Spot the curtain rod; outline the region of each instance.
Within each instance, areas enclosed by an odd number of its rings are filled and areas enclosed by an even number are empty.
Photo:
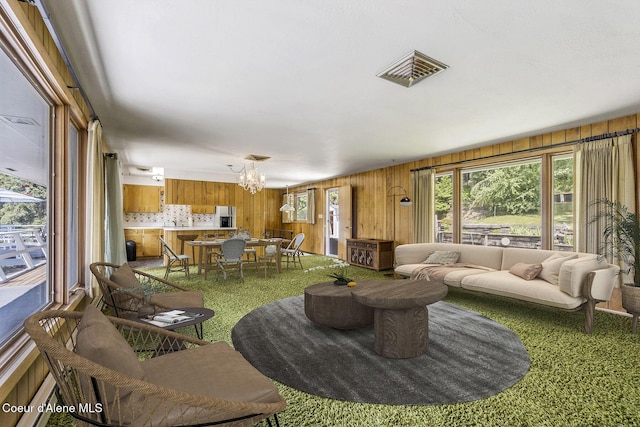
[[[432,166],[427,166],[414,169],[411,169],[410,172],[414,172],[442,167],[450,166],[469,162],[479,160],[495,158],[510,155],[522,153],[533,152],[551,148],[560,147],[567,145],[574,145],[580,143],[589,142],[640,132],[640,128],[634,128],[632,129],[628,129],[621,131],[593,136],[547,146],[536,147],[508,153],[495,154],[477,159],[467,160],[463,160]]]

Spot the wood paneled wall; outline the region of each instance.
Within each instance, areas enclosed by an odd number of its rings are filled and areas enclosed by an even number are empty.
[[[173,179],[166,178],[165,183],[165,204],[172,204],[227,206],[236,206],[236,226],[251,230],[252,234],[257,236],[269,228],[282,228],[280,212],[281,198],[282,191],[275,189],[265,189],[253,195],[235,183]]]
[[[413,242],[413,208],[400,207],[399,199],[387,195],[390,188],[396,185],[402,185],[412,199],[412,178],[411,170],[426,167],[435,167],[439,170],[445,170],[461,163],[471,166],[497,160],[496,156],[504,156],[504,160],[531,155],[526,152],[534,148],[549,152],[571,150],[571,146],[567,143],[594,136],[623,131],[640,127],[640,113],[618,118],[514,140],[432,157],[412,162],[312,183],[304,186],[289,188],[290,193],[316,187],[316,215],[323,214],[323,219],[317,219],[314,225],[303,223],[284,224],[282,228],[291,229],[296,233],[303,232],[307,236],[302,249],[314,253],[324,254],[325,210],[325,190],[343,185],[351,185],[353,189],[353,197],[354,237],[394,240],[396,245]]]

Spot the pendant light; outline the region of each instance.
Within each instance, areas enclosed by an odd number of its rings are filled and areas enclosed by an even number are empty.
[[[287,186],[286,199],[285,204],[282,205],[279,210],[282,212],[291,212],[295,211],[295,208],[288,203],[289,199],[289,197],[288,184]]]

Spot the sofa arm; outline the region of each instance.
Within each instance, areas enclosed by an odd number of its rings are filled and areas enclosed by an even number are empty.
[[[609,267],[607,268],[595,270],[589,273],[586,278],[583,285],[583,294],[587,299],[601,301],[607,301],[611,298],[612,291],[615,285],[615,278],[619,272],[619,267],[614,265],[609,265]]]

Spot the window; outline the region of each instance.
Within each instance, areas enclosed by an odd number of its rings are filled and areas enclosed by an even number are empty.
[[[553,197],[552,207],[553,215],[553,250],[573,251],[573,196],[574,174],[574,160],[572,155],[560,155],[552,157],[553,179],[552,177]]]
[[[79,260],[79,250],[78,246],[79,230],[79,188],[78,179],[79,173],[78,166],[79,162],[78,145],[78,131],[74,126],[70,124],[69,129],[68,155],[66,168],[68,173],[67,224],[67,232],[66,241],[68,245],[66,256],[67,286],[69,289],[78,284],[79,273],[78,266],[80,265]]]
[[[533,248],[541,248],[541,159],[536,159],[513,164],[462,170],[462,218],[462,243],[481,245]]]
[[[306,191],[302,193],[295,193],[295,217],[296,221],[307,221],[307,217],[308,195]]]
[[[0,199],[0,282],[0,346],[4,346],[21,329],[24,319],[51,303],[52,285],[48,278],[48,244],[48,212],[50,164],[50,106],[34,88],[1,48],[0,51],[0,131],[0,150],[3,154],[0,160],[0,168],[7,173],[0,174],[0,187],[15,193]]]
[[[437,221],[436,236],[436,242],[453,242],[453,236],[453,174],[451,173],[437,175],[435,179],[435,209]]]

